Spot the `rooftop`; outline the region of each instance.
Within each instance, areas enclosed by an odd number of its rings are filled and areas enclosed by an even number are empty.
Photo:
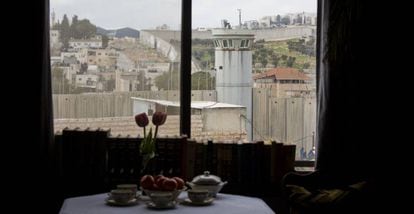
[[[225,103],[221,103],[210,101],[192,101],[191,104],[191,108],[198,109],[218,108],[245,108],[245,106],[238,105]],[[148,102],[155,103],[165,106],[169,106],[180,107],[180,103],[176,101],[158,100],[141,98],[137,97],[130,97],[134,100],[136,100]]]
[[[275,69],[271,69],[263,73],[255,75],[253,78],[254,80],[266,78],[273,77],[278,80],[310,80],[310,78],[305,74],[301,72],[296,69],[292,68],[273,68]]]

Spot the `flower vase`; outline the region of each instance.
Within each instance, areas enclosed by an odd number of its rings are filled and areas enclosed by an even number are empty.
[[[152,156],[149,154],[143,154],[142,157],[142,164],[140,172],[140,179],[145,175],[153,175],[155,170],[155,163],[156,161],[153,155],[151,159],[150,157]],[[145,196],[147,195],[144,190],[143,192],[142,190],[142,195]],[[146,161],[146,163],[143,162]]]

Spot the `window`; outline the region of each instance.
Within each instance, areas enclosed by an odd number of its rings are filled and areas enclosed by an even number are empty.
[[[51,0],[51,30],[57,30],[57,40],[51,40],[52,57],[58,57],[68,53],[74,53],[78,64],[64,66],[60,63],[53,64],[52,70],[55,125],[56,131],[68,125],[64,119],[78,119],[80,124],[69,124],[83,128],[82,120],[85,116],[92,121],[96,119],[96,127],[111,128],[111,134],[137,135],[135,124],[131,119],[133,115],[142,111],[151,112],[155,110],[144,106],[168,105],[169,118],[166,123],[174,128],[161,129],[161,133],[171,135],[179,133],[180,110],[179,102],[183,95],[180,90],[182,85],[191,86],[190,96],[192,100],[191,136],[197,139],[230,140],[242,141],[259,140],[269,141],[273,140],[297,145],[297,158],[307,159],[307,154],[312,151],[316,119],[315,43],[316,25],[316,1],[303,0],[295,6],[289,0],[283,0],[277,4],[269,0],[249,1],[192,1],[192,29],[203,29],[192,31],[191,57],[181,53],[180,47],[187,42],[181,42],[181,0],[109,1],[102,2],[74,0],[65,1]],[[84,90],[74,82],[81,75],[100,75],[93,82],[103,87]],[[186,61],[191,62],[191,80],[187,82],[180,82],[180,56],[184,56]],[[103,102],[92,106],[76,100],[85,98],[87,92],[89,97],[102,98]],[[119,129],[117,124],[108,125],[111,117],[125,121],[132,129]],[[118,30],[120,25],[133,29],[123,36],[110,30]],[[93,115],[70,113],[70,109],[84,109],[88,112],[100,111]],[[125,107],[112,108],[114,102],[125,103]],[[71,106],[67,112],[56,108]],[[71,94],[73,99],[64,99],[66,94]],[[73,36],[74,48],[68,44]],[[102,37],[96,37],[99,33],[106,32]],[[269,28],[269,26],[287,26],[286,28],[278,27]],[[82,33],[72,29],[82,29]],[[239,8],[240,16],[235,8]],[[98,119],[94,115],[103,116]],[[80,24],[85,26],[71,26]]]
[[[54,34],[60,35],[55,40],[51,40],[51,58],[60,59],[62,55],[70,53],[74,55],[79,64],[75,64],[70,61],[65,65],[57,63],[52,66],[52,79],[55,131],[61,131],[64,127],[84,129],[88,127],[110,129],[112,135],[135,136],[142,134],[133,120],[133,115],[142,111],[149,113],[155,111],[155,104],[163,104],[173,106],[165,125],[158,133],[162,135],[179,135],[179,117],[180,86],[180,48],[181,0],[153,0],[137,1],[131,0],[119,1],[113,0],[105,1],[93,0],[89,1],[75,0],[62,1],[58,0],[50,0],[50,28]],[[70,48],[69,41],[74,46]],[[151,106],[146,109],[142,106]]]
[[[228,46],[227,40],[223,40],[223,47],[225,48],[229,47]]]
[[[245,40],[241,40],[241,42],[240,47],[243,48],[245,47]]]
[[[274,141],[297,145],[296,159],[309,160],[309,154],[313,152],[313,142],[316,120],[316,85],[315,76],[316,68],[315,49],[317,1],[295,1],[300,3],[296,4],[286,0],[279,1],[277,4],[269,0],[261,0],[253,2],[245,0],[237,1],[193,1],[192,29],[202,28],[206,31],[193,33],[192,52],[198,66],[192,68],[192,94],[209,92],[212,96],[192,97],[192,105],[201,107],[202,130],[193,127],[192,137],[200,139],[247,141],[255,140]],[[218,17],[209,19],[205,17]],[[268,26],[281,26],[271,28]]]

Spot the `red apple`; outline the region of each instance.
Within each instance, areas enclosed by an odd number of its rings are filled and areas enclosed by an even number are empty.
[[[156,184],[157,184],[159,188],[163,189],[163,182],[167,179],[169,178],[163,176],[161,177],[156,180]]]
[[[171,178],[168,178],[164,180],[162,184],[163,189],[168,191],[172,191],[176,189],[177,189],[177,184],[176,180]]]
[[[149,175],[145,175],[141,178],[140,183],[141,187],[145,189],[149,189],[152,188],[155,182],[153,176]]]
[[[154,176],[154,178],[155,182],[159,181],[157,180],[165,176],[162,175],[161,174]]]
[[[154,183],[151,189],[152,190],[160,190],[160,187],[156,184]]]
[[[184,180],[179,177],[173,177],[173,178],[177,183],[177,189],[182,189],[184,186]]]

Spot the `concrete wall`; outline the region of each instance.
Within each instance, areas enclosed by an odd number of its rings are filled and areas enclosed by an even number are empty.
[[[133,92],[124,92],[102,93],[85,94],[77,95],[78,94],[53,95],[53,114],[55,119],[66,118],[91,118],[114,117],[132,116],[133,112],[133,105],[131,97],[140,97],[150,99],[159,99],[175,101],[179,100],[180,91],[137,91]],[[197,101],[216,101],[216,91],[198,90],[200,91],[192,91],[192,100]]]
[[[168,42],[171,40],[175,40],[180,41],[181,39],[181,31],[173,30],[143,30],[140,32],[146,32],[151,34],[164,40]],[[202,39],[211,39],[212,35],[210,30],[203,31],[193,30],[192,33],[192,38],[195,39],[195,38]]]
[[[266,41],[274,41],[290,39],[295,38],[299,38],[303,36],[308,36],[313,34],[316,35],[316,27],[312,26],[290,26],[285,28],[281,28],[261,29],[251,30],[251,32],[255,34],[255,39],[258,40],[264,39]],[[143,32],[162,39],[168,43],[171,39],[181,41],[181,32],[172,30],[144,30],[140,32],[142,37],[142,32]],[[192,38],[205,39],[212,39],[212,30],[202,31],[196,31],[192,30]]]
[[[293,27],[280,28],[270,29],[263,29],[251,30],[255,35],[255,39],[257,40],[274,41],[291,39],[296,38],[300,38],[304,36],[316,35],[316,28],[307,26],[297,26]]]
[[[164,56],[168,57],[170,61],[174,62],[178,62],[180,58],[178,57],[180,56],[179,51],[174,46],[169,43],[170,39],[164,38],[157,35],[152,34],[150,31],[141,31],[140,38],[140,42],[155,49],[159,52],[163,54]]]
[[[293,144],[297,145],[296,155],[297,159],[300,157],[300,149],[303,147],[308,153],[312,147],[313,134],[316,130],[316,98],[278,98],[274,97],[275,90],[271,88],[253,88],[253,116],[254,132],[253,139],[262,140],[274,140],[282,142],[286,144]]]

